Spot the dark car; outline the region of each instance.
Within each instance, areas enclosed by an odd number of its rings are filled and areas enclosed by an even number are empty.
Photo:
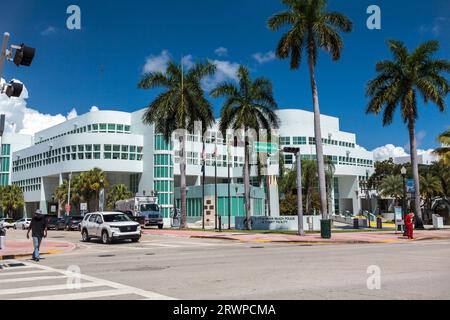
[[[81,216],[66,216],[64,217],[59,219],[57,223],[56,230],[64,230],[68,231],[79,230],[79,226],[84,217]]]
[[[47,221],[47,228],[50,229],[55,229],[56,231],[56,226],[59,218],[57,217],[59,216],[50,216],[50,215],[46,217]]]

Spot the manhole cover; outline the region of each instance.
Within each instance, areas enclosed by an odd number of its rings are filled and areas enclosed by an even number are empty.
[[[98,257],[102,258],[111,257],[115,257],[115,255],[111,255],[105,254],[107,255],[99,255]]]

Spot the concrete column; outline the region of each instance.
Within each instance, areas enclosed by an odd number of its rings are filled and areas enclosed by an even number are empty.
[[[277,181],[277,177],[275,176],[271,176],[270,179],[269,193],[270,199],[270,212],[272,217],[278,217],[280,216],[279,203],[280,203],[279,198],[279,193]]]
[[[45,194],[45,190],[44,177],[41,177],[41,188],[40,192],[41,194],[40,199],[39,208],[44,214],[48,214],[48,209],[47,202]]]

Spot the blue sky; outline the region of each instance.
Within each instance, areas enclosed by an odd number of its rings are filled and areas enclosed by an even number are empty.
[[[29,92],[28,107],[45,114],[66,114],[76,107],[78,114],[87,113],[93,104],[101,109],[133,111],[146,106],[157,92],[139,90],[136,85],[145,67],[154,68],[168,56],[178,60],[183,56],[189,56],[190,61],[205,59],[217,60],[221,65],[221,75],[212,81],[228,78],[231,71],[239,64],[247,64],[255,76],[265,76],[273,81],[275,96],[281,108],[299,108],[311,110],[312,100],[307,66],[303,64],[299,71],[290,71],[288,61],[275,60],[271,55],[281,34],[272,32],[266,26],[266,21],[272,14],[284,8],[279,0],[234,0],[110,1],[16,0],[0,11],[0,32],[9,31],[14,43],[24,42],[37,48],[37,55],[31,68],[17,68],[12,64],[6,65],[5,78],[17,78],[24,82]],[[321,54],[316,74],[322,113],[340,117],[342,130],[356,133],[359,144],[370,150],[389,143],[402,147],[408,145],[408,134],[405,126],[398,116],[390,127],[383,128],[379,117],[365,114],[366,99],[364,94],[366,82],[375,75],[375,62],[390,57],[386,44],[387,39],[401,39],[411,48],[428,39],[438,39],[441,43],[440,57],[450,58],[450,2],[446,0],[419,1],[357,0],[329,0],[329,8],[346,14],[354,23],[354,32],[344,36],[345,46],[341,60],[335,64],[327,54]],[[437,146],[436,136],[450,124],[449,112],[440,115],[434,105],[425,106],[421,101],[418,124],[419,148],[426,149]],[[71,3],[80,6],[82,14],[80,31],[71,31],[66,28],[66,9]],[[380,5],[382,12],[382,30],[368,30],[366,8],[372,4]],[[212,100],[217,116],[221,101]]]

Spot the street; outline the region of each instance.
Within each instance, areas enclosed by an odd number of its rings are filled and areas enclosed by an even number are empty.
[[[405,243],[327,245],[245,243],[223,240],[195,239],[145,234],[139,243],[122,242],[106,246],[97,242],[81,243],[79,232],[49,231],[49,239],[77,243],[77,249],[66,253],[45,255],[39,264],[26,259],[0,261],[0,299],[145,299],[232,299],[432,299],[450,299],[450,284],[448,273],[450,269],[450,241],[421,241]],[[368,289],[367,281],[371,275],[367,272],[370,266],[380,267],[380,289]],[[14,237],[25,236],[25,231],[11,231]],[[72,272],[82,272],[79,277]]]

